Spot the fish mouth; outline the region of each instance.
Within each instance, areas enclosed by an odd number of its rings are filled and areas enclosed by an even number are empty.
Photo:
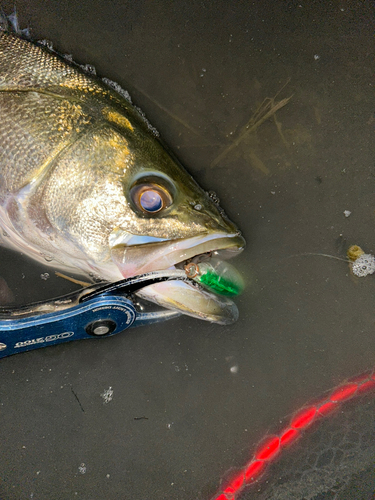
[[[127,244],[117,244],[111,250],[112,259],[125,278],[149,272],[173,268],[182,269],[189,263],[199,264],[201,262],[220,261],[229,259],[239,254],[244,248],[246,243],[241,234],[217,233],[213,235],[206,235],[185,239],[162,241],[131,245]],[[190,316],[220,324],[230,324],[238,320],[238,309],[234,302],[226,296],[219,295],[211,290],[196,284],[176,280],[147,286],[136,294],[147,300],[154,302],[163,307],[177,311]]]
[[[124,278],[130,277],[157,270],[164,270],[181,263],[205,254],[217,252],[221,251],[221,255],[226,258],[237,255],[245,248],[245,239],[239,234],[235,234],[231,235],[218,233],[214,235],[201,236],[185,239],[162,241],[140,244],[118,244],[111,249],[111,257],[120,270]]]

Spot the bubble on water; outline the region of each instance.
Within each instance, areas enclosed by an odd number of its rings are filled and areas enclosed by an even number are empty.
[[[40,276],[42,280],[46,280],[45,281],[49,279],[50,277],[49,273],[42,273]]]
[[[358,257],[352,265],[352,270],[355,275],[359,277],[364,277],[375,272],[375,257],[370,254],[363,254],[359,257]]]
[[[92,75],[96,75],[96,69],[93,65],[89,64],[85,64],[80,66],[85,72],[90,74]]]
[[[207,193],[209,197],[216,205],[219,205],[220,201],[220,200],[217,195],[215,191],[211,190]]]
[[[86,463],[81,463],[79,467],[78,468],[79,473],[84,474],[86,473],[87,469],[86,465],[84,464]]]
[[[9,237],[9,235],[4,229],[2,233],[4,237]]]
[[[103,399],[103,403],[106,404],[108,404],[111,400],[112,402],[113,396],[113,390],[111,386],[108,389],[104,390],[104,392],[100,395]]]
[[[102,80],[103,82],[114,90],[124,98],[131,104],[132,104],[132,100],[130,94],[125,90],[117,83],[107,78],[102,78]]]
[[[42,255],[46,262],[51,262],[53,260],[53,256],[52,256],[48,254],[42,254]]]
[[[46,47],[51,51],[53,51],[53,45],[52,41],[45,39],[38,41],[38,44]]]
[[[146,117],[145,113],[139,107],[135,106],[134,106],[135,108],[138,112],[143,120],[146,124],[149,130],[151,131],[154,136],[159,137],[160,135],[157,129],[151,125],[151,124]]]

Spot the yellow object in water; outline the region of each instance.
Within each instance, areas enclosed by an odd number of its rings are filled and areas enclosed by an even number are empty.
[[[362,248],[357,245],[351,245],[347,251],[347,257],[348,257],[350,261],[354,262],[355,261],[362,255],[364,255],[365,252],[362,249]]]

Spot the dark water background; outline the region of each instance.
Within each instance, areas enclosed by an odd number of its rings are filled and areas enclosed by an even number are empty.
[[[217,193],[226,212],[242,229],[249,245],[236,262],[249,284],[239,301],[240,319],[234,326],[222,327],[184,317],[164,325],[134,329],[108,340],[72,343],[15,356],[0,361],[1,500],[30,499],[66,499],[209,500],[220,487],[220,478],[247,462],[256,443],[292,412],[346,378],[373,367],[375,348],[375,278],[354,279],[346,263],[319,256],[302,256],[308,252],[344,257],[349,245],[356,244],[375,254],[374,137],[374,3],[369,1],[266,1],[262,2],[194,1],[64,1],[18,0],[17,5],[21,26],[31,25],[34,37],[51,39],[59,51],[72,54],[77,62],[94,64],[99,75],[115,80],[128,90],[174,152],[202,186]],[[2,252],[0,272],[21,302],[59,295],[71,286],[54,276],[50,268],[35,266],[8,252]],[[292,96],[288,104],[254,133],[246,135],[214,168],[211,163],[234,141],[264,98],[272,98],[283,88],[275,101]],[[114,400],[105,405],[100,395],[111,386]],[[14,2],[2,1],[3,9],[10,13]],[[46,271],[52,276],[45,282],[39,276]],[[349,498],[368,499],[353,492]]]

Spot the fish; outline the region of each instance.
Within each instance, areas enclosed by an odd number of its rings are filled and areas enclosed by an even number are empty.
[[[0,24],[0,148],[0,226],[5,236],[2,244],[22,252],[35,260],[60,270],[69,270],[111,281],[176,267],[213,255],[220,259],[239,254],[245,246],[244,238],[236,225],[228,219],[216,198],[202,189],[163,143],[158,133],[118,84],[96,76],[90,66],[82,67],[54,51],[49,45],[32,41]],[[212,322],[228,325],[237,319],[238,311],[233,301],[194,284],[176,280],[151,285],[138,292],[140,296],[163,307]]]

